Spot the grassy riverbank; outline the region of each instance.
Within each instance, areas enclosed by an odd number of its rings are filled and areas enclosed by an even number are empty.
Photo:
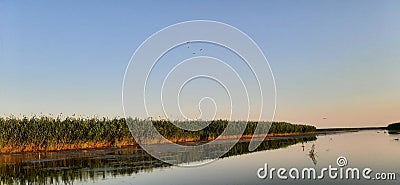
[[[69,117],[64,119],[47,117],[38,117],[26,118],[21,119],[15,118],[0,118],[0,153],[26,152],[37,151],[53,151],[73,149],[101,148],[106,147],[118,147],[132,145],[136,144],[131,134],[124,118],[107,119],[105,118],[73,118]],[[145,124],[152,123],[163,136],[175,142],[182,142],[208,140],[214,139],[224,131],[228,124],[227,120],[217,120],[213,121],[205,128],[199,131],[187,131],[173,125],[171,122],[163,120],[156,120],[149,122],[135,119],[140,123]],[[270,136],[280,136],[297,135],[316,132],[315,126],[301,125],[297,125],[284,122],[273,122],[269,131]],[[255,122],[248,122],[244,132],[244,137],[249,137],[254,133],[257,123]],[[184,124],[204,124],[204,122],[187,122]],[[236,122],[242,124],[246,122]]]

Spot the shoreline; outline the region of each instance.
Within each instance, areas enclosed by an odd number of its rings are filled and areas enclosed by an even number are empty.
[[[219,139],[231,139],[241,137],[246,138],[254,136],[235,136],[219,137],[229,124],[228,120],[196,121],[180,121],[181,124],[189,124],[197,127],[206,124],[208,126],[200,131],[192,131],[183,129],[174,125],[175,123],[168,120],[144,120],[136,118],[116,118],[112,119],[104,118],[77,118],[73,117],[59,118],[54,118],[45,116],[37,117],[34,116],[29,118],[25,117],[21,119],[17,118],[4,118],[0,117],[0,153],[44,152],[49,151],[57,151],[82,149],[103,148],[138,145],[132,136],[131,129],[135,129],[135,131],[142,138],[137,143],[150,144],[187,143],[214,140],[216,136]],[[274,133],[289,133],[287,134],[274,134],[269,136],[283,136],[304,134],[306,132],[316,132],[316,126],[301,124],[293,124],[286,122],[271,122],[267,124],[261,124],[261,129]],[[253,135],[260,124],[268,122],[235,121],[239,125],[246,126],[242,132],[235,132],[245,135]],[[149,126],[155,127],[162,136],[167,139],[154,137],[148,130]],[[244,127],[231,127],[236,131],[240,131]]]
[[[317,132],[332,131],[354,131],[371,130],[387,130],[387,127],[347,127],[349,128],[344,127],[340,128],[340,127],[338,128],[323,128],[317,129]]]
[[[114,148],[119,148],[131,146],[138,146],[137,142],[123,141],[118,141],[113,143],[107,142],[93,142],[74,144],[65,144],[56,146],[52,146],[45,148],[38,148],[32,147],[28,145],[23,148],[4,147],[0,149],[0,154],[32,153],[41,152],[51,152],[75,150],[99,149]],[[355,132],[363,130],[382,130],[381,128],[371,129],[362,129],[358,128],[344,129],[337,129],[334,128],[330,129],[319,129],[315,132],[293,133],[287,133],[267,134],[263,140],[279,139],[295,137],[324,135],[328,134],[332,134],[350,132]],[[245,142],[249,141],[253,138],[263,138],[265,135],[244,135],[240,136],[235,136],[221,137],[217,139],[223,141],[223,140],[236,139],[239,137],[239,142]],[[201,140],[193,138],[181,139],[173,139],[172,142],[179,143],[184,143],[191,144],[189,143],[207,142],[215,140],[217,138],[209,137],[211,138]],[[153,143],[151,144],[162,144],[164,143]]]
[[[0,149],[0,154],[29,153],[42,152],[51,152],[60,151],[77,150],[95,149],[114,148],[118,148],[132,146],[139,146],[135,141],[131,142],[127,141],[118,141],[113,143],[107,142],[92,142],[73,144],[65,144],[56,146],[52,146],[45,148],[39,148],[33,147],[28,145],[22,148],[4,147]],[[307,132],[303,133],[290,133],[270,134],[266,134],[265,141],[269,138],[277,138],[299,136],[316,135],[316,132]],[[190,138],[174,139],[170,139],[171,142],[178,143],[186,143],[209,142],[218,138],[210,137],[207,139]],[[252,138],[260,138],[265,137],[262,135],[244,135],[240,136],[235,136],[221,137],[217,140],[225,140],[236,139],[239,137],[240,140],[248,140]],[[149,144],[164,144],[166,143],[155,142]]]

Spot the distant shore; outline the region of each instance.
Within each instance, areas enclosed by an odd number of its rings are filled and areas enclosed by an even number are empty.
[[[347,127],[349,128],[343,127],[340,127],[336,128],[321,128],[316,130],[317,132],[332,131],[353,131],[370,130],[387,130],[387,127]]]

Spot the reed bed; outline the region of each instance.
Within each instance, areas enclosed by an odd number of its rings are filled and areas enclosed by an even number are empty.
[[[48,151],[74,149],[79,149],[109,147],[118,147],[136,144],[132,136],[125,118],[115,118],[111,119],[105,118],[76,118],[72,117],[60,118],[61,117],[54,118],[46,116],[38,117],[34,116],[29,118],[28,117],[18,118],[13,117],[5,118],[0,118],[0,152],[5,153],[35,151]],[[214,138],[221,134],[228,125],[228,121],[224,120],[219,120],[211,121],[204,129],[197,131],[190,131],[184,130],[176,126],[172,122],[165,120],[146,120],[134,119],[142,126],[133,125],[136,130],[144,130],[143,126],[148,126],[152,123],[163,136],[173,141],[180,142],[205,140],[209,140]],[[284,122],[274,122],[271,124],[265,124],[270,134],[289,133],[307,133],[316,131],[315,126],[303,125],[297,125]],[[239,124],[245,124],[244,135],[252,135],[255,131],[258,122],[236,122]],[[205,124],[204,121],[186,121],[186,124],[192,125]]]

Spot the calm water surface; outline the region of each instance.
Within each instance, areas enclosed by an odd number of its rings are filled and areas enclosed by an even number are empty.
[[[374,130],[302,137],[273,139],[265,142],[254,152],[248,152],[248,142],[242,142],[238,144],[226,155],[212,163],[196,167],[182,167],[172,166],[157,160],[148,155],[138,147],[130,147],[118,149],[85,150],[58,152],[0,155],[0,184],[25,184],[31,182],[42,184],[156,184],[164,185],[193,184],[205,185],[222,184],[323,184],[399,184],[400,174],[400,141],[395,141],[400,135],[390,135],[381,130]],[[371,177],[376,172],[396,172],[396,180],[330,180],[327,176],[321,180],[278,180],[275,173],[274,179],[258,179],[256,172],[267,163],[270,168],[296,168],[300,169],[312,167],[318,170],[329,166],[338,167],[336,160],[340,155],[347,158],[348,164],[343,168],[356,167],[360,169],[369,168],[373,170]],[[315,144],[315,156],[310,156],[309,151]]]

